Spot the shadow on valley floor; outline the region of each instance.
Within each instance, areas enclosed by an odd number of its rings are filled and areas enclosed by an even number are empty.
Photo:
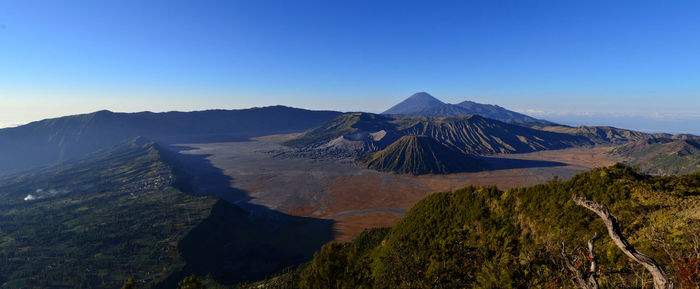
[[[201,276],[210,275],[220,283],[228,285],[246,281],[259,280],[281,271],[287,267],[300,264],[310,260],[318,249],[333,238],[333,220],[328,220],[293,216],[274,211],[262,206],[249,203],[251,199],[246,192],[230,186],[232,179],[210,163],[206,155],[183,154],[176,151],[188,150],[183,147],[169,147],[166,158],[174,164],[177,177],[177,187],[190,194],[216,196],[220,198],[213,207],[210,216],[194,229],[178,244],[178,248],[186,263],[184,268],[170,276],[155,288],[175,288],[178,282],[187,276],[194,274]]]
[[[530,168],[547,167],[563,166],[567,166],[568,164],[560,162],[546,161],[533,160],[513,159],[508,158],[486,157],[481,157],[488,165],[486,171],[495,170],[518,169]]]

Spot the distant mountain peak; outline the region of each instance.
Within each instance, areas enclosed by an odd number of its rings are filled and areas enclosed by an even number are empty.
[[[98,110],[100,111],[96,111],[91,114],[94,115],[110,115],[115,113],[109,110]]]
[[[382,114],[402,114],[443,117],[469,115],[477,115],[509,123],[524,124],[543,124],[548,125],[555,124],[548,121],[538,119],[506,109],[498,105],[492,104],[483,104],[468,100],[455,104],[448,104],[441,101],[426,92],[417,92],[406,99],[387,110]]]
[[[426,92],[417,92],[396,105],[387,110],[382,114],[409,114],[421,111],[427,108],[437,106],[446,104]]]
[[[408,99],[425,99],[429,100],[440,101],[430,94],[426,92],[417,92],[410,96]]]

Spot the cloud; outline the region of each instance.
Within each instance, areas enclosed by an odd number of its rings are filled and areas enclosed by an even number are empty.
[[[29,194],[24,198],[24,201],[31,201],[37,199],[37,197],[33,196],[35,195]]]

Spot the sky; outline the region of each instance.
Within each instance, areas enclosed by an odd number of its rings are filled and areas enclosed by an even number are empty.
[[[124,112],[247,108],[279,104],[310,109],[380,112],[416,92],[425,91],[446,102],[455,103],[467,100],[498,105],[534,116],[571,125],[612,125],[639,130],[700,134],[700,9],[699,1],[395,1],[285,1],[83,0],[0,0],[0,128],[40,119],[107,109]]]

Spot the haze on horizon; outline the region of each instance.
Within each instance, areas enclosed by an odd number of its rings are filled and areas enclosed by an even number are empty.
[[[455,103],[467,100],[498,105],[533,116],[565,124],[609,125],[645,131],[700,134],[700,23],[696,20],[700,9],[699,2],[623,1],[512,1],[426,2],[381,1],[209,1],[205,4],[187,1],[93,1],[83,0],[55,1],[13,0],[0,2],[0,128],[51,117],[108,109],[115,111],[155,111],[245,108],[278,104],[311,109],[381,112],[417,91],[426,91],[446,102]]]

